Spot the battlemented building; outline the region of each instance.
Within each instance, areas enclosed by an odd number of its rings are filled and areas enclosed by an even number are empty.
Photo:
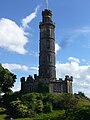
[[[56,75],[56,70],[55,63],[56,65],[55,52],[55,32],[54,34],[55,28],[55,24],[52,20],[52,11],[47,9],[46,8],[43,12],[42,10],[42,23],[41,21],[39,25],[40,31],[40,35],[39,52],[39,75],[34,74],[34,79],[33,77],[29,75],[29,76],[25,81],[25,77],[22,77],[21,80],[21,92],[43,92],[47,91],[45,92],[56,93],[72,93],[72,85],[73,77],[65,76],[65,80],[61,79],[57,80]]]

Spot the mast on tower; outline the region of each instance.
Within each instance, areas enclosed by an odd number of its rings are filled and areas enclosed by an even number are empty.
[[[48,10],[48,0],[46,0],[46,7]]]

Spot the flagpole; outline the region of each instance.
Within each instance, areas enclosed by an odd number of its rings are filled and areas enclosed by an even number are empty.
[[[48,10],[48,0],[46,0],[46,7]]]

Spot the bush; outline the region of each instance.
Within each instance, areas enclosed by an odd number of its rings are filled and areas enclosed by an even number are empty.
[[[27,117],[32,117],[34,115],[33,111],[29,110],[27,106],[23,104],[22,103],[18,98],[16,101],[13,101],[10,103],[11,107],[12,111],[11,109],[12,114],[16,117],[22,117],[20,118]]]
[[[27,105],[29,109],[35,110],[35,107],[37,99],[36,97],[39,96],[35,93],[30,93],[23,95],[21,99],[22,103],[26,105],[26,107]]]
[[[38,113],[43,112],[43,110],[44,106],[42,100],[37,100],[36,106],[36,110]]]
[[[80,92],[78,92],[78,95],[81,97],[86,97],[84,93]]]
[[[84,106],[80,108],[75,112],[75,120],[81,120],[79,119],[84,120],[90,120],[90,106]]]
[[[18,97],[20,99],[22,95],[20,92],[16,92],[14,93],[13,93],[9,95],[3,95],[3,99],[2,97],[4,103],[8,108],[9,106],[9,104],[13,101],[17,100]]]
[[[46,113],[51,112],[52,112],[52,110],[53,108],[51,103],[47,102],[46,102],[44,106],[44,112],[48,112]]]

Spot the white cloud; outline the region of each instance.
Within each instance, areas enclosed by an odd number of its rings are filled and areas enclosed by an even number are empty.
[[[3,67],[9,69],[11,71],[18,70],[29,71],[33,71],[33,73],[39,72],[38,71],[38,67],[29,67],[25,65],[15,64],[3,63],[5,64],[2,64]]]
[[[1,65],[4,66],[2,67],[9,69],[10,71],[17,70],[21,70],[28,71],[29,68],[27,67],[29,66],[17,64],[10,64],[6,63]]]
[[[38,67],[30,67],[31,71],[32,70],[38,71]]]
[[[5,49],[9,51],[15,52],[19,54],[23,54],[27,53],[27,49],[26,51],[25,46],[28,42],[28,36],[26,35],[28,35],[27,31],[26,33],[24,28],[28,27],[28,23],[29,23],[36,17],[37,13],[38,10],[40,6],[39,5],[35,8],[35,12],[31,13],[30,15],[23,19],[22,20],[22,27],[18,26],[15,22],[9,19],[3,18],[0,19],[0,47]]]
[[[38,5],[35,9],[35,11],[29,15],[27,16],[23,19],[22,20],[22,25],[24,28],[28,28],[29,27],[28,24],[29,23],[37,16],[37,12],[40,6]]]
[[[73,61],[79,63],[80,63],[80,60],[77,58],[73,57],[69,57],[68,59],[69,61]]]
[[[1,19],[0,20],[0,47],[7,49],[9,51],[17,52],[19,54],[25,54],[27,52],[24,47],[28,41],[27,36],[26,38],[26,34],[21,27],[20,27],[13,21],[9,19],[3,18]]]
[[[90,93],[89,94],[90,86],[90,66],[80,66],[79,62],[75,61],[73,62],[68,62],[63,64],[59,63],[56,64],[57,78],[64,78],[65,75],[69,75],[74,77],[73,85],[74,87],[74,92],[82,91],[83,92],[87,95],[89,95]]]
[[[11,89],[15,92],[16,91],[20,91],[21,90],[21,86],[20,82],[16,82],[13,88]]]
[[[39,75],[38,74],[38,67],[32,66],[33,67],[29,67],[30,74],[33,76],[35,74]]]
[[[55,51],[56,55],[57,53],[61,48],[56,42],[55,44]]]

